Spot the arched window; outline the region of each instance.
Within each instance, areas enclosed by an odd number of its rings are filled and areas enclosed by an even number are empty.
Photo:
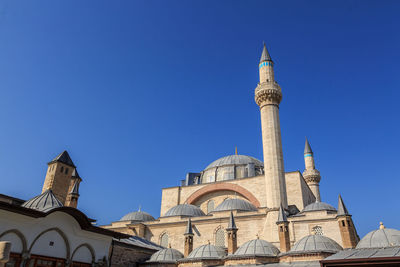
[[[225,247],[225,234],[224,230],[220,228],[220,229],[217,230],[215,234],[215,244],[216,246]]]
[[[208,200],[207,207],[207,213],[209,213],[213,211],[214,209],[214,204],[215,206],[214,200],[210,200],[209,202]]]
[[[163,247],[168,247],[168,235],[169,234],[166,233],[162,234],[162,235],[160,239],[160,245]]]
[[[323,235],[323,231],[321,226],[316,226],[312,228],[312,234],[317,235]]]

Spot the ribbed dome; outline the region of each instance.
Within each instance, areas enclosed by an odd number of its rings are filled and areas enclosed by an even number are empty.
[[[199,247],[195,249],[189,254],[187,258],[190,259],[219,259],[225,256],[226,255],[225,250],[224,248],[218,246],[210,245],[212,244],[208,244]]]
[[[48,189],[50,190],[47,190],[43,193],[23,203],[21,206],[27,208],[34,209],[39,211],[46,212],[59,207],[63,207],[63,205],[56,197],[52,192],[52,190]]]
[[[120,219],[120,221],[139,221],[143,222],[148,221],[153,221],[155,220],[154,217],[147,213],[142,211],[134,211],[136,212],[131,212],[127,214]]]
[[[400,231],[395,229],[385,228],[381,229],[379,229],[371,232],[361,239],[361,241],[357,244],[356,249],[363,248],[382,248],[387,247],[400,246]]]
[[[329,204],[322,202],[315,202],[308,205],[304,208],[302,212],[311,211],[320,211],[324,210],[331,211],[336,211],[336,209],[332,206]]]
[[[263,163],[257,159],[249,156],[243,155],[230,155],[218,159],[213,162],[206,167],[205,170],[215,167],[219,167],[229,165],[245,165],[251,163],[252,163],[256,166],[263,166]]]
[[[198,207],[193,205],[187,204],[182,204],[175,206],[170,209],[165,213],[164,217],[173,216],[188,216],[192,217],[199,216],[205,216],[204,212]]]
[[[230,198],[226,199],[212,211],[227,211],[231,210],[250,211],[257,211],[257,209],[254,205],[247,201],[240,199],[228,199]]]
[[[307,251],[318,252],[330,252],[335,253],[341,250],[342,250],[342,248],[338,243],[331,239],[325,236],[319,235],[310,235],[301,239],[297,242],[295,244],[289,252],[290,253],[302,253]]]
[[[279,254],[279,250],[272,244],[264,240],[258,239],[254,239],[256,240],[251,240],[245,243],[237,249],[237,251],[233,254],[236,256],[276,256]]]
[[[175,249],[171,248],[167,248],[158,251],[152,255],[148,262],[170,263],[174,263],[178,260],[184,257],[184,256],[182,253]]]

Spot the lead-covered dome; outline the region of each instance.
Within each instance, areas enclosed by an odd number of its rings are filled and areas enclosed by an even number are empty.
[[[230,155],[218,159],[214,161],[205,168],[205,170],[216,167],[219,167],[229,165],[242,165],[253,164],[257,166],[263,166],[263,163],[259,160],[250,156],[244,155]]]
[[[254,205],[249,202],[245,200],[239,199],[233,199],[227,198],[229,199],[226,199],[219,205],[213,210],[213,212],[218,211],[228,211],[232,210],[247,211],[257,211],[257,209]]]
[[[168,210],[164,215],[164,217],[173,216],[187,216],[191,217],[200,216],[205,216],[204,212],[198,207],[194,205],[188,204],[182,204],[175,206]]]
[[[152,255],[150,259],[146,262],[163,263],[174,263],[178,260],[184,257],[184,256],[182,253],[175,249],[171,248],[167,248],[158,251]]]
[[[280,252],[274,245],[264,240],[258,239],[254,239],[256,240],[251,240],[245,243],[237,249],[237,251],[233,254],[236,256],[256,256],[273,257],[277,256]]]
[[[335,211],[336,213],[336,209],[332,206],[329,204],[322,202],[317,202],[319,201],[312,203],[306,206],[302,211],[302,212],[313,211],[324,211],[322,210],[331,211]]]
[[[342,248],[338,243],[331,239],[325,236],[321,235],[310,235],[300,239],[298,242],[297,241],[289,252],[291,254],[295,254],[307,252],[328,252],[335,253],[341,250],[342,250]]]
[[[395,229],[385,228],[381,222],[381,224],[380,229],[373,231],[370,232],[362,238],[359,242],[356,247],[357,249],[362,248],[382,248],[387,247],[400,246],[400,231]]]
[[[120,221],[135,221],[142,222],[149,221],[153,221],[155,220],[154,217],[147,213],[142,211],[134,211],[136,212],[131,212],[127,214],[120,219]]]
[[[209,244],[205,245],[203,245],[195,249],[188,255],[187,259],[220,259],[226,255],[225,249],[222,247],[216,246]]]
[[[229,180],[241,178],[252,177],[263,174],[263,163],[257,159],[249,156],[243,155],[229,155],[216,160],[210,164],[202,172],[201,177],[201,183],[206,183],[218,181]]]
[[[34,209],[39,211],[46,212],[56,208],[63,207],[63,205],[57,198],[53,193],[52,190],[48,189],[40,195],[37,196],[23,203],[21,206],[27,208]]]

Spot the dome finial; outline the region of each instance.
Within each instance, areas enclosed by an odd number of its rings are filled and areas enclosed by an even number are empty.
[[[237,146],[235,146],[235,155],[238,155],[237,148]]]
[[[380,229],[385,229],[386,228],[383,223],[384,222],[380,222],[379,230]]]
[[[171,248],[171,243],[169,243],[168,246],[168,248]]]
[[[141,205],[139,205],[139,207],[138,211],[141,212]]]
[[[207,240],[207,241],[210,246],[210,240]]]
[[[256,237],[256,239],[259,239],[259,234],[257,232]]]

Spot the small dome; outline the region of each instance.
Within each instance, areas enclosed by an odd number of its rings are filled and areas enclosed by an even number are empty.
[[[256,166],[263,166],[263,163],[257,159],[246,155],[230,155],[218,159],[213,162],[206,167],[205,170],[215,167],[219,167],[229,165],[245,165],[251,163],[252,163]]]
[[[23,203],[21,206],[27,208],[34,209],[39,211],[46,212],[59,207],[63,207],[63,205],[56,197],[53,193],[51,189],[47,190],[43,193]]]
[[[338,243],[331,239],[325,236],[319,235],[310,235],[301,239],[297,242],[295,244],[289,252],[290,253],[303,253],[307,251],[318,252],[330,252],[335,253],[341,250],[342,250],[342,248]]]
[[[135,212],[131,212],[127,214],[120,219],[120,221],[138,221],[142,222],[149,221],[153,221],[155,220],[154,217],[147,213],[142,211],[137,211]]]
[[[258,239],[254,239],[256,240],[251,240],[245,243],[237,249],[237,251],[233,254],[236,256],[269,256],[271,257],[276,256],[279,254],[279,250],[272,244],[264,240]]]
[[[184,257],[184,256],[182,253],[175,249],[171,248],[167,248],[158,251],[152,255],[148,262],[168,263],[174,263],[178,260]]]
[[[239,199],[233,199],[227,198],[229,199],[226,199],[212,211],[227,211],[231,210],[250,211],[257,211],[257,209],[254,205],[249,202],[245,200]]]
[[[313,211],[320,211],[324,210],[329,211],[336,211],[336,209],[332,206],[329,204],[322,202],[315,202],[306,206],[302,211],[302,212]]]
[[[189,254],[187,258],[190,259],[219,259],[227,255],[224,248],[222,247],[212,245],[210,244],[206,244],[208,245],[203,245],[195,249]]]
[[[400,246],[400,231],[395,229],[385,228],[384,227],[382,223],[381,225],[381,229],[376,230],[370,232],[362,238],[359,242],[356,247],[357,249],[362,248],[380,248],[396,246]]]
[[[199,216],[205,216],[204,212],[198,207],[193,205],[187,204],[182,204],[175,206],[170,209],[165,213],[164,217],[173,216],[188,216],[192,217]]]

